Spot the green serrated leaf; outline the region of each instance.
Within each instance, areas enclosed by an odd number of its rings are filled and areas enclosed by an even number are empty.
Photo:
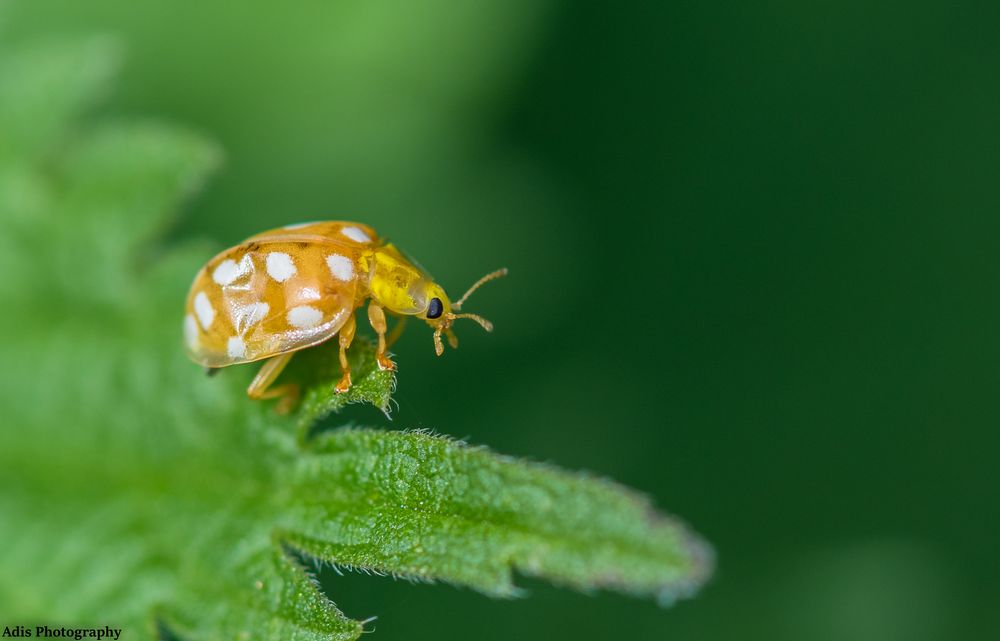
[[[9,52],[0,57],[0,121],[5,125],[0,134],[0,164],[6,159],[37,157],[67,134],[75,118],[96,101],[106,90],[119,65],[120,47],[113,39],[97,37],[72,42],[58,41],[37,44]]]
[[[712,570],[710,549],[686,527],[655,512],[646,499],[610,482],[501,456],[430,434],[367,429],[311,430],[348,403],[369,403],[387,413],[395,379],[376,367],[372,342],[359,337],[349,353],[355,385],[347,395],[331,391],[340,374],[333,342],[298,353],[286,375],[302,381],[305,396],[296,416],[277,416],[270,404],[250,401],[243,392],[254,367],[231,367],[210,379],[181,353],[180,311],[191,278],[214,250],[194,244],[165,251],[155,245],[157,236],[219,161],[215,147],[187,131],[150,124],[111,123],[75,132],[67,123],[74,111],[63,108],[61,120],[46,130],[65,132],[57,156],[24,154],[0,166],[0,185],[21,185],[22,216],[4,218],[0,264],[11,275],[31,271],[31,278],[6,278],[0,291],[8,305],[0,319],[4,366],[0,371],[0,406],[5,410],[0,453],[0,620],[122,625],[133,639],[171,635],[186,640],[272,638],[305,641],[357,638],[363,630],[320,591],[306,566],[312,560],[428,581],[446,581],[505,598],[518,593],[511,574],[516,571],[582,590],[609,589],[666,601],[692,593]],[[86,69],[101,54],[82,51],[80,63]],[[0,132],[11,124],[14,111],[0,111]]]
[[[338,393],[333,389],[342,376],[338,354],[339,348],[334,341],[303,352],[296,356],[289,368],[288,378],[302,381],[303,393],[301,405],[297,414],[300,433],[303,439],[307,437],[310,429],[324,418],[341,410],[349,404],[366,403],[374,406],[387,415],[390,411],[391,395],[395,388],[395,372],[378,369],[373,342],[365,338],[356,338],[348,357],[352,373],[352,386],[347,393]]]
[[[321,435],[295,466],[291,507],[299,531],[287,533],[286,540],[313,557],[341,566],[362,568],[423,580],[442,580],[471,587],[496,597],[518,594],[512,579],[512,569],[581,590],[605,588],[670,602],[689,595],[706,580],[712,565],[710,548],[685,526],[654,511],[647,499],[609,481],[561,471],[548,465],[524,462],[428,433],[346,429]]]

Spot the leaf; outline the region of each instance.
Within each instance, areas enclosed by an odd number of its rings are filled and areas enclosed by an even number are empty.
[[[118,45],[114,40],[107,38],[92,38],[76,41],[39,43],[7,53],[0,62],[0,119],[5,125],[0,141],[0,159],[17,157],[36,158],[65,136],[74,118],[96,101],[106,90],[119,64]]]
[[[343,429],[322,435],[297,462],[292,479],[291,511],[296,517],[285,539],[311,556],[347,568],[361,568],[421,580],[441,580],[466,585],[493,596],[509,597],[519,594],[511,579],[512,569],[579,589],[608,588],[642,596],[653,595],[665,604],[688,595],[705,580],[711,568],[711,550],[681,524],[656,514],[645,498],[607,481],[561,471],[550,466],[523,462],[425,432],[385,432],[374,430]]]
[[[395,388],[394,372],[380,370],[377,365],[373,342],[360,337],[355,339],[354,349],[350,350],[348,355],[352,373],[352,387],[346,394],[333,391],[341,376],[338,353],[339,348],[334,341],[303,352],[293,359],[287,377],[302,382],[304,391],[301,406],[298,412],[299,431],[303,439],[307,438],[311,428],[332,413],[338,412],[349,404],[364,403],[373,405],[388,416],[390,411],[391,395]]]
[[[610,482],[501,456],[424,432],[388,432],[372,429],[328,429],[322,418],[350,403],[369,403],[387,412],[395,377],[375,367],[372,342],[359,338],[349,354],[356,377],[350,394],[335,395],[331,386],[339,376],[333,344],[298,354],[287,374],[306,384],[298,416],[278,417],[267,403],[250,402],[243,393],[253,367],[229,368],[210,380],[181,354],[179,321],[189,280],[213,250],[197,243],[165,248],[159,239],[181,207],[219,163],[218,148],[188,130],[141,122],[110,122],[84,126],[72,120],[93,90],[93,83],[66,78],[66,93],[49,113],[39,114],[45,134],[31,135],[31,151],[8,156],[0,163],[0,185],[21,186],[0,198],[17,213],[0,218],[0,266],[15,276],[2,282],[0,404],[5,410],[0,471],[0,620],[122,625],[132,638],[356,640],[364,626],[341,612],[321,590],[307,568],[314,561],[426,581],[445,581],[501,597],[515,597],[514,570],[585,591],[603,588],[668,601],[692,594],[712,570],[710,548],[684,526],[654,512],[646,499]],[[0,92],[0,132],[21,124],[26,110],[11,106],[18,92]],[[111,49],[86,47],[75,51],[82,69],[105,69]],[[74,75],[78,68],[64,60],[45,73]],[[15,80],[30,84],[33,75],[24,71]]]

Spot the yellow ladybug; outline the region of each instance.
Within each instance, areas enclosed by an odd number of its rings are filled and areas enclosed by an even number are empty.
[[[323,343],[338,334],[343,377],[334,389],[342,393],[350,389],[351,379],[346,353],[356,331],[355,311],[369,299],[368,320],[378,336],[377,362],[381,369],[396,369],[385,352],[409,315],[425,319],[434,330],[435,352],[443,354],[442,331],[454,349],[458,342],[450,327],[457,318],[470,318],[490,332],[493,326],[479,315],[455,313],[473,291],[486,282],[506,274],[506,268],[490,273],[475,283],[462,298],[452,304],[442,288],[366,224],[341,221],[326,221],[287,226],[258,234],[212,258],[196,276],[187,299],[184,332],[187,353],[196,363],[212,369],[269,358],[246,391],[252,399],[295,398],[299,390],[292,384],[271,387],[296,351]],[[401,316],[401,321],[387,342],[385,309]]]

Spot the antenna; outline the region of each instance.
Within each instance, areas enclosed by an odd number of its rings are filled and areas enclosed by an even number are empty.
[[[507,275],[508,271],[507,268],[501,268],[484,276],[471,286],[461,298],[456,302],[452,303],[451,307],[456,310],[460,310],[463,303],[468,299],[471,294],[484,284],[490,281]]]
[[[493,332],[493,324],[485,318],[476,314],[466,313],[456,314],[450,311],[436,326],[433,336],[436,355],[441,356],[445,350],[442,339],[442,331],[446,334],[449,343],[453,349],[457,348],[458,340],[451,328],[455,320],[462,318],[467,318],[477,323],[487,332]],[[508,272],[507,268],[501,268],[484,276],[471,286],[459,300],[450,306],[457,311],[475,290],[487,282],[505,276]]]

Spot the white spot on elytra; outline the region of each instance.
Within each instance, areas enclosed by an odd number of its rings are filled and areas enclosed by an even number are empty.
[[[357,242],[364,243],[369,243],[372,239],[361,229],[355,226],[349,226],[344,228],[340,231],[343,235]]]
[[[246,356],[246,345],[241,336],[233,336],[228,339],[227,348],[227,353],[230,358],[242,358]]]
[[[241,333],[245,331],[250,327],[264,319],[269,311],[269,305],[264,302],[256,302],[251,304],[234,307],[231,315],[234,328]]]
[[[291,258],[287,253],[279,252],[272,252],[267,255],[266,260],[266,266],[268,274],[277,282],[283,282],[297,273],[297,270]]]
[[[287,314],[288,323],[293,326],[302,329],[307,329],[317,326],[322,320],[322,313],[319,309],[306,305],[295,307],[289,310]]]
[[[351,260],[344,256],[336,254],[332,254],[327,257],[327,264],[333,276],[342,281],[348,281],[352,279],[353,275],[353,264]]]
[[[227,259],[220,263],[213,272],[212,279],[221,286],[226,286],[232,283],[235,279],[241,275],[240,267],[233,259]]]
[[[209,300],[205,292],[199,292],[194,299],[194,308],[198,319],[203,329],[207,331],[211,326],[214,320],[216,313]]]
[[[184,334],[186,342],[190,349],[197,349],[200,343],[197,324],[195,318],[191,314],[185,315],[184,324]]]

